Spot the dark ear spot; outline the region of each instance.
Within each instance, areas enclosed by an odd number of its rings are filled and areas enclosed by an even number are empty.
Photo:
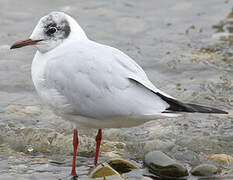
[[[44,25],[44,34],[48,37],[46,38],[59,39],[64,39],[68,37],[71,31],[71,29],[69,23],[65,18],[61,16],[56,16],[50,15],[43,19],[42,22]]]
[[[70,31],[70,26],[68,22],[65,20],[63,21],[62,22],[63,26],[62,30],[64,34],[64,38],[67,38],[69,36],[71,29]]]
[[[60,22],[58,24],[51,20],[52,22],[49,23],[44,27],[45,31],[44,29],[45,34],[49,37],[54,37],[58,39],[64,39],[68,37],[70,33],[71,30],[69,24],[67,20],[63,20]]]

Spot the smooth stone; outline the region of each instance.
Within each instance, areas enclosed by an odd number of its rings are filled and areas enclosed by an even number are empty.
[[[209,176],[217,174],[219,171],[217,167],[213,165],[209,164],[203,164],[199,165],[195,167],[190,171],[192,175],[197,176]]]
[[[179,151],[175,152],[172,156],[177,160],[181,162],[186,162],[184,163],[193,164],[191,165],[195,166],[200,164],[200,162],[198,154],[192,151],[186,150],[188,151]]]
[[[149,141],[145,142],[145,144],[143,148],[144,150],[144,152],[150,152],[155,150],[159,150],[165,152],[167,152],[171,150],[175,145],[175,143],[173,142],[167,141],[155,140],[151,140],[153,141]]]
[[[177,177],[183,177],[188,175],[188,171],[186,167],[185,167],[180,163],[172,159],[161,151],[153,151],[146,154],[145,158],[144,162],[145,161],[146,166],[148,166],[150,172],[160,176]]]

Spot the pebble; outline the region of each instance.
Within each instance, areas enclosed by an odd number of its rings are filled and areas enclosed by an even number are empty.
[[[146,154],[144,162],[149,169],[150,172],[160,176],[177,177],[183,177],[188,175],[188,171],[186,167],[185,167],[180,163],[172,159],[161,151],[153,151]]]
[[[219,171],[217,167],[213,165],[209,164],[203,164],[199,165],[195,167],[190,171],[192,175],[197,176],[209,176],[217,174]]]

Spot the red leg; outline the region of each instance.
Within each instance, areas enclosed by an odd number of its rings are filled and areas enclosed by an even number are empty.
[[[99,154],[100,145],[102,137],[102,130],[100,129],[99,128],[98,133],[96,137],[96,150],[94,164],[96,166],[98,162],[98,158]]]
[[[73,157],[73,161],[71,175],[76,176],[77,176],[76,169],[76,156],[78,145],[78,133],[77,129],[74,129],[73,136],[73,150],[74,148]]]

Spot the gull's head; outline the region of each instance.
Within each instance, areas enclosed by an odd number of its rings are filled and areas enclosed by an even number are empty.
[[[51,13],[41,18],[29,38],[25,40],[16,42],[16,43],[11,46],[11,49],[18,48],[25,46],[31,45],[35,45],[40,52],[45,53],[55,48],[65,41],[70,40],[84,40],[88,38],[83,30],[75,20],[70,16],[62,12],[51,12]]]

